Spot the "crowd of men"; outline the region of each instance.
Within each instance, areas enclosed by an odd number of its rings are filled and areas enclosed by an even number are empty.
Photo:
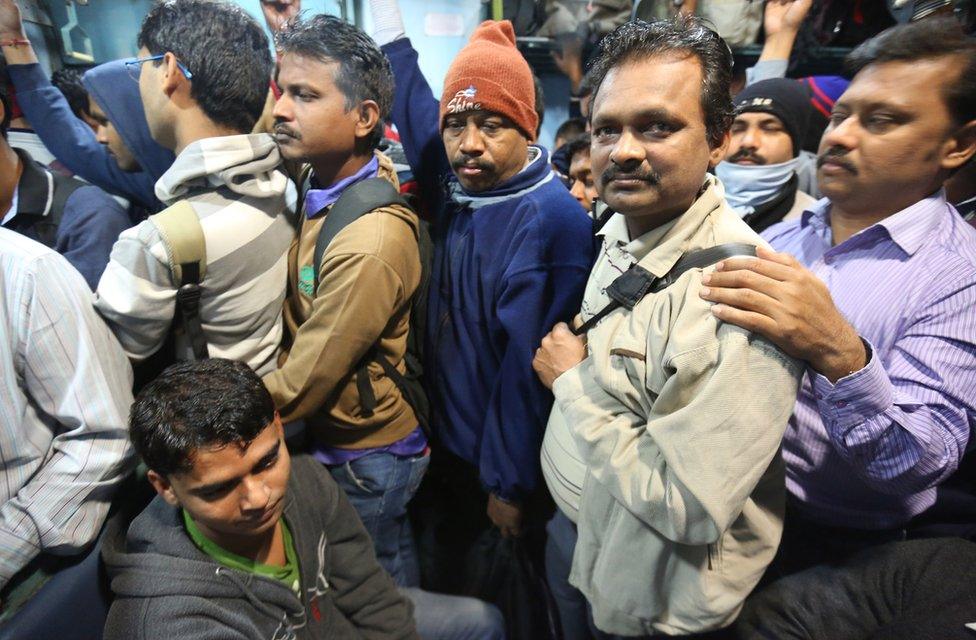
[[[437,97],[421,71],[396,0],[370,0],[372,34],[332,16],[297,13],[297,2],[262,2],[274,43],[255,19],[227,0],[163,0],[154,5],[139,28],[138,57],[101,64],[59,90],[50,82],[25,34],[17,0],[0,0],[0,45],[12,86],[0,88],[0,478],[0,639],[27,627],[90,567],[105,566],[113,594],[96,626],[114,638],[392,638],[520,640],[511,608],[478,592],[479,554],[507,543],[529,558],[551,594],[553,638],[964,638],[976,616],[976,475],[969,452],[976,421],[976,229],[972,226],[976,145],[976,44],[951,18],[935,17],[891,28],[848,55],[848,77],[777,78],[811,0],[772,0],[767,7],[767,48],[742,91],[732,95],[732,53],[724,41],[696,16],[624,24],[605,37],[582,83],[589,91],[585,117],[561,128],[556,154],[537,144],[540,116],[538,85],[507,21],[484,21],[452,62]],[[10,142],[16,129],[52,155],[39,159]],[[67,592],[76,607],[97,591],[97,569],[83,594]]]

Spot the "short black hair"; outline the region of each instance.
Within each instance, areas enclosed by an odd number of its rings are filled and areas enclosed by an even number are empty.
[[[976,41],[966,35],[958,21],[951,17],[938,17],[893,27],[866,41],[851,52],[845,60],[846,71],[852,76],[871,65],[889,62],[910,62],[947,57],[958,57],[963,63],[962,72],[956,81],[948,83],[945,98],[947,107],[956,125],[962,125],[976,119]]]
[[[82,82],[82,71],[72,67],[66,67],[54,72],[51,77],[51,82],[65,97],[74,115],[80,119],[84,116],[91,117],[88,94]]]
[[[537,75],[533,72],[532,74],[534,86],[534,110],[538,117],[538,122],[535,134],[537,138],[541,130],[544,119],[546,106],[545,103],[545,96],[543,87],[541,81]]]
[[[172,365],[141,390],[132,407],[130,415],[130,438],[136,450],[150,469],[164,476],[186,472],[192,469],[194,454],[201,448],[236,445],[244,449],[274,420],[275,408],[270,394],[258,376],[245,363],[217,358]]]
[[[250,133],[265,108],[273,65],[269,42],[262,27],[242,9],[228,2],[216,0],[158,0],[143,20],[138,39],[139,48],[144,47],[154,56],[170,52],[192,73],[191,96],[213,122],[243,133]]]
[[[714,146],[719,145],[733,123],[734,113],[730,94],[733,60],[732,53],[725,41],[698,16],[680,14],[672,18],[650,22],[635,20],[618,27],[602,41],[588,73],[593,87],[594,101],[609,71],[618,66],[635,60],[663,54],[680,53],[696,56],[700,64],[703,76],[701,100],[709,142]]]
[[[585,132],[568,141],[563,147],[567,159],[570,165],[575,155],[585,150],[589,154],[591,142],[591,135]]]
[[[290,53],[323,61],[338,63],[338,70],[334,76],[334,82],[345,97],[347,110],[355,108],[364,100],[371,100],[377,103],[379,110],[379,120],[367,141],[370,149],[377,148],[383,136],[384,122],[392,108],[394,89],[393,73],[388,59],[373,40],[362,30],[337,17],[329,15],[316,15],[308,19],[298,16],[282,28],[276,36],[276,47],[281,54]]]
[[[564,138],[568,140],[577,137],[586,131],[586,121],[581,117],[570,118],[565,121],[558,127],[554,137],[555,139]]]

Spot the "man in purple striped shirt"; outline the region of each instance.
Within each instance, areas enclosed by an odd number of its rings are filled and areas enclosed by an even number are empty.
[[[758,258],[730,259],[704,278],[703,297],[715,303],[715,316],[763,335],[808,365],[793,417],[784,438],[789,506],[778,566],[783,573],[843,557],[868,546],[905,537],[918,523],[940,518],[976,522],[976,497],[968,514],[947,511],[940,499],[969,446],[971,429],[976,427],[976,234],[947,202],[942,184],[976,152],[976,44],[962,35],[953,21],[932,20],[895,29],[861,46],[847,60],[855,79],[836,105],[820,146],[818,180],[825,198],[796,220],[772,227],[763,235],[777,252],[760,249]]]

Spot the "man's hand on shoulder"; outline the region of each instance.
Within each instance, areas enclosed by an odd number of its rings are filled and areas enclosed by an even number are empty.
[[[558,323],[548,335],[544,337],[535,354],[532,365],[543,385],[551,389],[555,379],[584,360],[586,356],[586,343],[584,337],[575,335],[566,323]]]
[[[700,294],[703,299],[716,303],[711,310],[717,318],[764,336],[789,355],[807,362],[809,366],[832,382],[863,368],[867,361],[867,351],[855,328],[845,319],[835,305],[826,285],[792,256],[759,247],[755,258],[731,258],[719,263],[714,272],[703,276]]]

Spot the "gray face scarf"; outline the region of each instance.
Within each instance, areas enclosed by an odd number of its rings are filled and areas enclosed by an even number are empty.
[[[756,208],[774,199],[792,178],[799,165],[799,157],[783,163],[764,165],[741,165],[723,161],[716,166],[715,173],[724,186],[726,198],[730,206],[742,217],[753,213]]]

